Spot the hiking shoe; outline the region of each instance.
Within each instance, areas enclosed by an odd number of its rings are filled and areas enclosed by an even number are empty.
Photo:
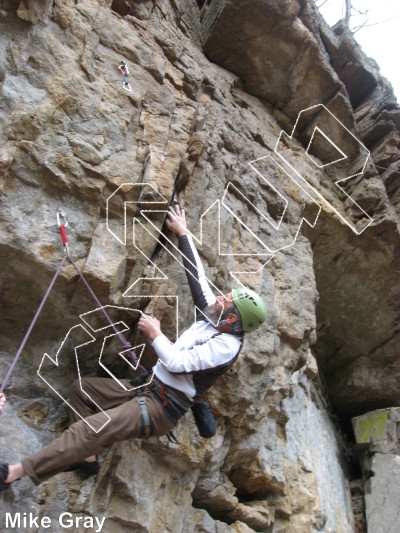
[[[4,491],[8,489],[10,487],[11,483],[6,483],[5,481],[8,475],[8,464],[1,464],[0,467],[0,491]]]

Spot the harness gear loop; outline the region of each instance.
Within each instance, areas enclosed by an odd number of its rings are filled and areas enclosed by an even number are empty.
[[[139,405],[141,409],[142,417],[142,427],[143,435],[147,437],[152,436],[153,432],[151,421],[146,404],[146,398],[141,394],[143,393],[139,393],[136,398],[137,402]]]

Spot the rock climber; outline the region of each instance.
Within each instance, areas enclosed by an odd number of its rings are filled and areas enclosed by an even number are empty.
[[[130,92],[131,92],[131,87],[128,80],[129,70],[126,61],[121,61],[120,66],[119,64],[118,68],[124,76],[124,80],[122,86],[124,89]]]
[[[137,326],[147,337],[159,359],[153,370],[154,374],[151,383],[139,389],[125,390],[113,378],[82,378],[82,387],[76,379],[70,390],[70,427],[39,451],[16,464],[0,464],[0,490],[6,490],[11,483],[27,475],[37,485],[59,472],[79,468],[90,474],[97,474],[99,467],[98,454],[105,451],[112,443],[134,437],[159,436],[168,434],[177,422],[236,360],[242,347],[244,334],[258,328],[266,319],[266,307],[260,296],[253,291],[243,288],[236,288],[227,294],[214,296],[206,279],[204,269],[187,228],[184,209],[176,205],[169,208],[166,222],[167,228],[177,235],[191,293],[196,309],[196,320],[178,339],[173,345],[162,332],[159,319],[142,313]],[[98,404],[111,419],[98,433],[94,429],[104,422],[104,412],[96,412],[92,401]],[[122,381],[128,389],[132,383],[127,379]]]

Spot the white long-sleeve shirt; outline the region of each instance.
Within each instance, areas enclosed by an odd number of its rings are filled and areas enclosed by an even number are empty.
[[[154,368],[155,375],[161,382],[182,392],[191,400],[204,394],[209,387],[224,373],[230,368],[238,355],[242,345],[243,338],[229,333],[221,333],[208,321],[204,317],[201,312],[206,306],[216,303],[216,297],[212,292],[206,278],[200,258],[190,236],[185,235],[179,239],[179,246],[184,258],[183,262],[187,273],[187,277],[194,303],[197,308],[196,322],[180,336],[175,343],[171,343],[165,335],[160,335],[153,341],[152,345],[159,358],[159,362]]]

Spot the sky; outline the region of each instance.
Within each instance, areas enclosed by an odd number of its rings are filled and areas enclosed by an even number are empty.
[[[354,28],[363,24],[368,19],[364,27],[357,31],[354,35],[366,54],[374,59],[378,63],[382,75],[390,81],[398,101],[400,103],[400,70],[399,66],[400,40],[400,0],[352,0],[352,4],[355,9],[364,12],[368,10],[367,16],[353,14],[349,27]],[[344,0],[327,0],[319,10],[331,27],[344,16]],[[320,6],[324,0],[316,0],[316,4]]]

